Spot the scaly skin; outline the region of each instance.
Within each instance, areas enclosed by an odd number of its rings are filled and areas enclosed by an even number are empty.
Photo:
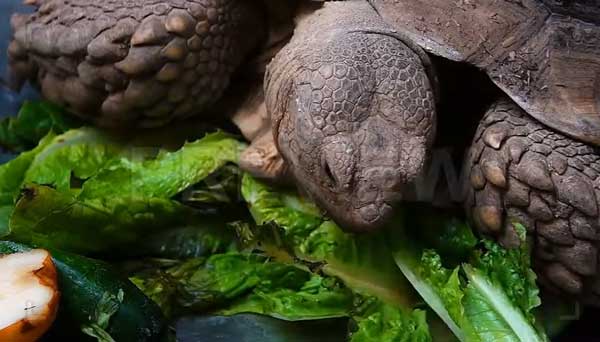
[[[231,76],[251,50],[257,48],[265,33],[262,11],[257,2],[242,0],[37,0],[38,10],[30,15],[15,15],[12,20],[14,39],[9,48],[9,57],[17,87],[26,79],[37,80],[45,97],[68,108],[73,112],[102,126],[156,126],[164,124],[173,119],[201,113],[219,98],[228,85]]]
[[[509,247],[520,243],[513,227],[514,222],[524,224],[533,243],[534,266],[540,280],[547,288],[579,297],[596,304],[600,303],[600,285],[598,273],[598,246],[600,239],[599,203],[600,195],[600,150],[596,147],[582,143],[549,129],[533,119],[510,100],[497,102],[488,112],[481,123],[466,162],[468,196],[466,207],[477,227],[483,232],[498,238],[500,242]]]
[[[434,94],[424,64],[428,58],[415,47],[410,48],[396,32],[382,20],[367,2],[331,2],[300,22],[291,41],[276,57],[269,66],[265,86],[268,111],[271,117],[275,141],[287,164],[288,169],[300,185],[343,227],[358,231],[373,230],[386,221],[394,204],[400,199],[403,186],[411,183],[422,170],[434,133]]]

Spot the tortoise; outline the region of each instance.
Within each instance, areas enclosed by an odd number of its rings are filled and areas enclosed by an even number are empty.
[[[282,2],[231,0],[109,0],[98,3],[87,0],[26,0],[39,8],[34,14],[16,16],[12,21],[15,33],[9,51],[17,85],[26,79],[37,80],[45,96],[102,126],[154,126],[208,110],[225,91],[235,72],[250,56],[262,52],[267,64],[263,87],[255,88],[232,118],[252,144],[242,155],[241,166],[259,177],[275,180],[290,176],[343,228],[366,233],[384,225],[397,203],[410,197],[407,192],[427,167],[436,133],[437,71],[432,55],[478,67],[505,94],[484,113],[464,162],[463,173],[466,212],[480,232],[493,236],[509,247],[517,242],[515,221],[527,226],[539,279],[547,288],[597,304],[600,294],[600,275],[598,264],[600,174],[600,11],[597,0],[460,0],[369,0],[341,1],[295,7],[293,35],[290,39],[284,29],[293,16],[278,16]]]

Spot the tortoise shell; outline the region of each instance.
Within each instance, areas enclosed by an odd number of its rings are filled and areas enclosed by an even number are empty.
[[[600,0],[567,1],[551,0],[465,0],[461,1],[427,0],[398,1],[392,0],[370,0],[383,18],[427,51],[452,60],[469,63],[485,70],[494,83],[530,115],[545,125],[579,140],[600,145]]]

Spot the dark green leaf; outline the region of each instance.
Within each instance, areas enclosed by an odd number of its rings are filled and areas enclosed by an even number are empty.
[[[47,102],[39,101],[32,102],[24,102],[17,116],[3,119],[0,123],[0,146],[15,152],[21,152],[32,148],[37,145],[42,138],[51,131],[58,133],[62,133],[71,128],[77,127],[81,125],[78,121],[68,116],[64,110],[57,106]]]

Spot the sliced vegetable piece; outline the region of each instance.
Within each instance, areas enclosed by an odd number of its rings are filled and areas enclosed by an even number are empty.
[[[24,252],[0,256],[0,309],[0,341],[21,342],[33,342],[38,340],[51,326],[55,320],[60,298],[57,280],[57,274],[55,266],[48,251],[39,249]]]
[[[134,284],[115,273],[109,265],[103,262],[55,250],[50,250],[55,265],[58,272],[58,279],[61,286],[61,309],[53,331],[58,339],[65,335],[71,338],[66,340],[83,340],[83,333],[79,332],[78,336],[71,335],[80,328],[98,322],[98,307],[104,297],[108,294],[119,298],[119,292],[123,293],[122,302],[118,304],[118,309],[110,318],[109,324],[105,330],[115,341],[125,341],[148,342],[161,341],[165,333],[165,325],[163,316],[158,306],[144,295]],[[23,252],[31,250],[28,246],[0,240],[0,253],[6,254]]]

